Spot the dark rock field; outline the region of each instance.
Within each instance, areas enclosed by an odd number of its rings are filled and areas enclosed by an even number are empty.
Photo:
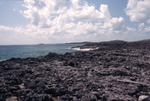
[[[48,55],[40,57],[23,59],[19,58],[12,58],[8,60],[0,62],[0,101],[150,101],[150,40],[146,40],[142,41],[134,42],[114,41],[97,43],[92,43],[84,45],[84,47],[98,47],[99,49],[91,51],[83,52],[78,52],[68,53],[61,55],[53,53],[49,53]]]

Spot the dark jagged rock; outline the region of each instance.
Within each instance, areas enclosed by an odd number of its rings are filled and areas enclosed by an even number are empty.
[[[54,53],[50,53],[45,56],[34,58],[25,58],[27,59],[14,58],[4,61],[0,61],[0,101],[18,100],[19,101],[72,101],[125,101],[149,101],[150,93],[150,40],[143,40],[145,41],[131,42],[119,41],[115,41],[96,43],[89,43],[83,46],[87,48],[90,47],[100,47],[96,50],[84,52],[78,52],[68,53],[61,55]]]

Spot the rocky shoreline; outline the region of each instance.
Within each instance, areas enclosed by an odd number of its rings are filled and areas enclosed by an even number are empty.
[[[96,43],[92,43],[84,45],[84,47],[98,47],[98,49],[90,51],[83,52],[79,52],[67,53],[63,55],[53,53],[49,53],[48,55],[40,57],[23,59],[19,58],[14,58],[4,61],[0,61],[0,101],[150,101],[150,44],[150,40],[145,40],[143,41],[133,42],[115,41]]]

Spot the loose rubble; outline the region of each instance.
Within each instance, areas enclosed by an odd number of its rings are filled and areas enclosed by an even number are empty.
[[[149,101],[150,93],[150,40],[143,40],[145,41],[133,42],[115,41],[107,42],[86,44],[89,46],[100,47],[96,50],[84,52],[78,52],[68,53],[61,55],[54,53],[49,53],[48,55],[40,57],[23,59],[19,58],[14,58],[4,61],[0,62],[0,101]]]

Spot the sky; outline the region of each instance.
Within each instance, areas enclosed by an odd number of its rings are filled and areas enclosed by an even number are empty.
[[[137,41],[137,40],[150,39],[150,0],[0,0],[0,45],[14,45],[27,44],[50,43],[55,43],[78,42],[89,41],[96,42],[114,40]]]

